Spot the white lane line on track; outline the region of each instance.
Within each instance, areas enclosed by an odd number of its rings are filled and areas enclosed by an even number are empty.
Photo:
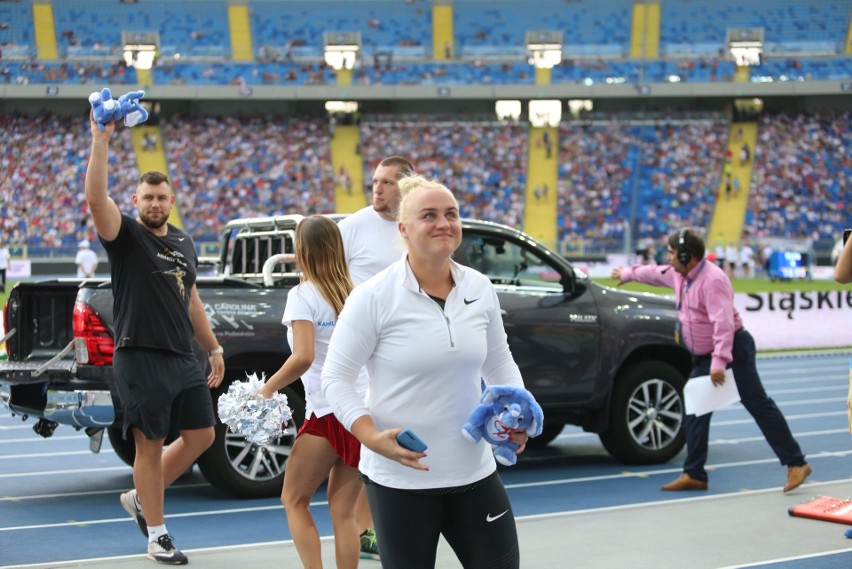
[[[847,411],[832,412],[794,415],[784,415],[789,423],[789,421],[838,416],[847,417]],[[573,431],[575,432],[564,433],[557,436],[553,441],[576,439],[595,438],[599,437],[597,433],[581,431]],[[756,424],[751,416],[742,419],[716,420],[712,422],[713,427],[732,426],[747,424]],[[793,436],[815,436],[823,434],[828,434],[847,433],[849,429],[836,429],[830,430],[796,433]],[[748,442],[754,440],[751,438],[739,438],[732,441]],[[568,426],[572,429],[580,427]],[[714,444],[711,439],[710,444]],[[741,407],[737,410],[743,410]]]
[[[644,478],[650,475],[680,473],[683,468],[677,467],[641,472],[624,472],[616,474],[513,484],[505,484],[506,489],[510,490],[572,484],[619,479]],[[635,508],[670,503],[674,501],[703,500],[735,495],[739,496],[759,493],[778,492],[777,488],[753,490],[743,490],[731,493],[673,500],[664,500],[580,510],[522,516],[516,519],[537,519],[564,515]],[[114,523],[133,523],[131,519],[124,517],[98,520],[83,520],[46,524],[4,527],[0,527],[0,532],[18,531],[62,527],[78,527]],[[239,514],[284,509],[279,503],[272,506],[259,506],[244,508],[233,508],[199,512],[191,512],[167,515],[166,519],[179,518],[189,518],[229,514]],[[771,463],[777,463],[776,457],[766,459],[707,465],[708,471],[712,472],[720,469]],[[837,452],[826,452],[808,455],[809,460],[820,458],[845,458],[852,454],[852,450]],[[846,481],[846,478],[829,481],[808,483],[809,488]],[[311,507],[327,505],[327,501],[310,502]]]
[[[852,548],[848,548],[846,549],[841,549],[816,553],[805,555],[781,558],[769,559],[763,561],[747,564],[740,564],[733,566],[727,566],[719,569],[742,569],[752,567],[763,567],[774,564],[800,560],[820,558],[838,554],[852,552]]]
[[[94,520],[77,520],[65,522],[22,526],[0,527],[0,532],[28,530],[62,527],[83,527],[87,526],[117,523],[135,523],[133,519],[126,517]],[[258,506],[247,508],[236,508],[205,511],[170,514],[165,517],[168,520],[179,518],[190,518],[231,514],[237,513],[237,514],[278,510],[283,510],[283,506],[280,504],[269,506]],[[317,501],[310,504],[311,507],[327,505],[327,501]]]
[[[748,494],[760,494],[777,492],[776,488],[762,490],[740,491],[731,493],[707,496],[696,496],[674,500],[669,500],[605,507],[592,509],[534,514],[516,517],[516,522],[535,521],[560,517],[565,517],[640,508],[656,505],[668,505],[674,502],[704,501],[742,496]],[[292,540],[280,540],[236,545],[189,549],[182,550],[188,553],[199,553],[223,551],[245,550],[286,545],[293,545]],[[76,567],[89,563],[109,561],[129,561],[145,558],[141,555],[116,556],[63,561],[50,563],[50,567]],[[815,558],[852,551],[852,548],[847,548],[800,556],[768,560],[751,564],[725,567],[719,569],[732,569],[764,566],[769,563],[775,563],[793,560]],[[44,567],[45,563],[35,563],[22,565],[9,566],[9,569],[24,569],[30,567]],[[840,481],[810,482],[809,487],[813,488],[835,484]],[[320,540],[327,541],[333,539],[333,536],[321,536]]]
[[[848,411],[838,411],[836,412],[812,413],[808,414],[792,415],[785,415],[785,419],[788,421],[819,418],[827,417],[840,416],[847,417]],[[712,423],[713,427],[728,425],[749,424],[756,424],[752,417],[747,417],[749,418],[723,421],[713,421]]]
[[[640,508],[646,508],[650,506],[661,506],[691,502],[698,502],[761,494],[776,493],[780,492],[777,487],[757,490],[740,490],[733,492],[718,494],[697,496],[693,495],[689,497],[619,505],[594,508],[537,514],[516,517],[517,521],[528,520],[535,520],[583,515],[594,513],[629,510]],[[841,479],[829,481],[808,483],[808,488],[835,485],[839,482],[849,481]]]
[[[847,395],[842,397],[828,398],[808,399],[789,401],[776,402],[780,406],[787,407],[808,405],[821,404],[829,404],[836,403],[845,406],[847,401]]]
[[[132,467],[124,465],[124,466],[91,468],[83,469],[72,469],[45,471],[41,471],[18,473],[0,474],[0,479],[5,478],[31,477],[36,476],[73,475],[85,473],[91,473],[115,471],[129,471]]]
[[[88,450],[55,452],[39,453],[11,455],[0,455],[0,460],[9,459],[45,458],[57,456],[65,456],[88,455],[97,454],[101,455],[108,454],[114,454],[114,450],[110,449],[103,449],[98,453],[93,453]]]
[[[769,390],[775,386],[793,384],[805,384],[810,385],[818,383],[824,383],[829,382],[844,385],[848,385],[848,372],[846,373],[829,376],[822,375],[814,377],[813,375],[804,378],[800,377],[784,379],[765,379],[761,378],[764,386],[770,388]],[[777,378],[778,373],[774,374]]]
[[[36,476],[48,476],[113,471],[126,470],[131,467],[126,466],[92,468],[71,470],[32,471],[28,472],[0,474],[0,479],[11,478],[22,478]],[[715,439],[710,441],[709,445],[728,445],[761,441],[766,439],[762,436],[734,438],[736,439]],[[795,432],[794,437],[806,437],[848,433],[847,427],[840,429],[833,429],[814,431]],[[88,451],[78,451],[83,454],[88,454]],[[717,425],[726,424],[723,422],[717,423]]]
[[[36,443],[71,440],[79,440],[81,441],[88,440],[88,436],[82,435],[58,436],[54,436],[47,438],[39,437],[37,436],[24,438],[0,440],[0,444],[7,443]]]
[[[846,392],[849,386],[847,382],[846,384],[842,384],[819,387],[811,387],[789,388],[768,390],[769,395],[774,398],[779,395],[784,395],[806,393],[811,393],[835,390],[842,390]]]
[[[0,502],[17,502],[26,500],[49,499],[55,499],[59,498],[104,495],[111,495],[125,491],[131,488],[122,488],[120,489],[114,489],[93,491],[81,492],[72,492],[34,495],[26,496],[10,496],[0,497]],[[191,483],[170,486],[165,492],[172,492],[176,490],[180,490],[203,487],[209,487],[209,484],[205,482]]]
[[[187,553],[205,553],[222,551],[245,550],[255,548],[260,548],[293,545],[293,540],[280,540],[276,541],[260,542],[254,543],[191,549],[182,549]],[[146,556],[137,554],[135,555],[128,555],[94,558],[87,558],[74,560],[55,562],[49,562],[49,566],[52,569],[63,567],[77,567],[93,563],[98,563],[106,561],[123,561],[144,560]],[[6,569],[23,569],[33,567],[45,568],[48,564],[43,563],[28,564],[9,566],[2,566]],[[319,537],[323,541],[329,541],[333,540],[333,535]]]
[[[560,479],[524,483],[506,484],[506,489],[512,489],[551,486],[627,478],[644,478],[654,475],[661,474],[682,473],[682,466],[671,468],[633,472],[627,471],[615,474],[591,476],[578,478]],[[726,463],[708,464],[705,468],[711,472],[722,469],[763,464],[777,464],[779,460],[775,457],[770,458]],[[834,452],[821,452],[807,455],[809,462],[818,458],[844,458],[852,455],[852,450]]]
[[[752,442],[764,441],[767,439],[761,434],[760,436],[748,437],[744,437],[733,439],[713,439],[708,443],[711,445],[733,445]],[[848,428],[837,429],[818,431],[813,431],[802,433],[794,433],[794,438],[799,438],[837,434],[848,434],[849,432]]]

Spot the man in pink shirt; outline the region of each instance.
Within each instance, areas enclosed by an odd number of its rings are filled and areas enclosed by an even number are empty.
[[[755,363],[756,350],[753,337],[744,327],[733,302],[733,287],[723,269],[705,259],[705,242],[694,230],[684,229],[669,236],[666,248],[670,266],[638,266],[613,269],[611,276],[623,282],[635,281],[674,289],[678,315],[678,327],[676,333],[693,355],[693,367],[690,377],[709,375],[716,386],[725,382],[725,368],[731,368],[743,405],[752,416],[781,463],[787,467],[787,478],[783,490],[789,492],[802,484],[812,471],[780,410],[763,388]],[[687,455],[682,474],[674,481],[660,488],[667,491],[708,489],[706,466],[711,413],[700,416],[686,415],[684,423],[687,445]]]

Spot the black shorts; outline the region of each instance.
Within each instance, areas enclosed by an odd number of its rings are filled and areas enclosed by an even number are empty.
[[[434,569],[439,536],[443,535],[465,569],[518,569],[520,562],[519,544],[514,516],[506,491],[496,472],[481,480],[463,487],[424,490],[420,491],[395,489],[370,482],[365,484],[383,569]]]
[[[211,394],[199,363],[193,355],[184,355],[161,350],[141,348],[123,348],[115,351],[113,364],[116,377],[116,383],[124,414],[124,434],[131,427],[139,428],[147,439],[154,440],[165,438],[172,432],[215,426],[215,418]]]

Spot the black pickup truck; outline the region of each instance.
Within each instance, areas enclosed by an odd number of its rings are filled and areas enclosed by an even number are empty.
[[[489,222],[463,220],[463,241],[454,258],[491,277],[499,296],[510,347],[528,386],[545,411],[545,429],[533,445],[545,445],[557,437],[566,423],[597,433],[605,447],[617,460],[635,464],[665,463],[684,446],[682,389],[691,363],[687,350],[674,339],[675,309],[672,301],[659,296],[622,291],[597,285],[569,262],[520,231]],[[42,436],[50,436],[59,423],[86,430],[93,452],[98,452],[105,431],[118,457],[131,465],[135,456],[132,441],[121,439],[121,412],[113,377],[112,293],[109,281],[60,279],[17,284],[9,294],[4,315],[9,361],[0,362],[0,398],[14,413],[39,418],[33,429]],[[284,327],[279,323],[288,290],[299,281],[292,253],[298,215],[231,221],[223,232],[220,255],[212,275],[198,278],[197,287],[213,328],[225,352],[227,376],[214,398],[248,373],[272,375],[289,355]],[[254,446],[217,424],[215,443],[198,461],[201,472],[212,485],[243,498],[278,494],[295,432],[303,419],[303,393],[299,382],[284,390],[296,415],[283,437],[266,446]],[[199,347],[199,360],[207,364]]]

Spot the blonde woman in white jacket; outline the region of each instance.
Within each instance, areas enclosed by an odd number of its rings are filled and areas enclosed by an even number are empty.
[[[382,272],[358,286],[348,298],[331,341],[323,372],[323,391],[336,416],[362,443],[359,469],[366,486],[384,568],[434,568],[439,535],[443,535],[465,567],[518,568],[519,550],[514,518],[489,445],[483,441],[473,444],[463,437],[460,430],[481,396],[481,378],[489,384],[524,386],[521,376],[509,350],[496,293],[487,276],[453,262],[452,255],[461,243],[461,226],[457,201],[446,187],[416,175],[400,180],[401,201],[399,230],[408,254]],[[396,435],[408,427],[429,446],[425,452],[410,451],[397,444]],[[366,402],[354,387],[361,367],[367,365],[369,386]],[[521,453],[528,438],[524,430],[511,435]]]

